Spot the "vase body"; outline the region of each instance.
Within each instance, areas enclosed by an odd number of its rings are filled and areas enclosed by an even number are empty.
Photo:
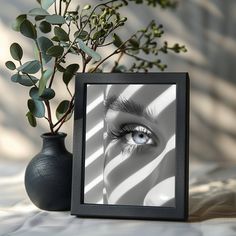
[[[48,134],[44,134],[41,136],[43,140],[42,150],[31,160],[26,169],[25,176],[25,185],[26,191],[31,201],[39,208],[44,210],[53,211],[65,211],[70,210],[71,200],[71,191],[72,169],[72,154],[67,151],[65,147],[65,141],[66,133],[59,133],[54,135]]]

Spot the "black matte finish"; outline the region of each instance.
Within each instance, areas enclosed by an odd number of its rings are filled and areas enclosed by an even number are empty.
[[[189,125],[189,78],[187,73],[94,73],[81,74],[76,75],[76,82],[75,89],[76,93],[75,102],[74,127],[74,144],[73,151],[74,155],[73,168],[72,191],[72,199],[71,214],[83,217],[92,217],[115,218],[137,219],[156,220],[187,220],[188,216],[188,181],[189,177],[188,168]],[[175,196],[176,202],[176,207],[132,206],[126,205],[86,204],[83,202],[84,190],[85,152],[84,154],[85,141],[86,111],[86,84],[177,84],[177,111],[176,134],[176,192]]]
[[[71,194],[72,161],[72,154],[66,150],[64,140],[67,134],[61,133],[56,135],[44,134],[41,136],[43,140],[43,146],[41,152],[34,157],[30,162],[26,169],[25,176],[25,187],[28,195],[31,201],[39,208],[44,210],[53,211],[63,211],[70,210]]]

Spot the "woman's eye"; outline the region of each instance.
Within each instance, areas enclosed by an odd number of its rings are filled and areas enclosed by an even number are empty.
[[[133,131],[133,132],[126,134],[125,137],[127,141],[128,144],[132,144],[141,145],[148,144],[150,142],[150,138],[144,133],[139,131]]]
[[[153,144],[154,142],[154,141],[151,137],[151,132],[147,130],[143,127],[139,126],[140,127],[136,127],[133,131],[131,131],[125,135],[124,134],[125,141],[126,139],[127,144],[134,145],[142,145]]]

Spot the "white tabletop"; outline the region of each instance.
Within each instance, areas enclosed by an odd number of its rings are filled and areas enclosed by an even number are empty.
[[[0,235],[29,236],[33,236],[48,235],[52,236],[83,235],[89,236],[124,235],[148,236],[157,235],[167,236],[186,235],[190,236],[193,235],[221,236],[236,235],[236,205],[235,201],[236,193],[236,171],[233,169],[216,170],[210,166],[204,169],[210,173],[201,174],[201,178],[197,180],[197,176],[193,174],[191,179],[190,204],[190,222],[184,222],[151,221],[133,220],[101,219],[84,219],[71,216],[69,212],[48,212],[37,209],[29,200],[25,192],[23,182],[25,163],[0,162],[0,187],[1,191],[0,200]]]

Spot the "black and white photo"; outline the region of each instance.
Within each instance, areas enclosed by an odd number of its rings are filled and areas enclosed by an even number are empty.
[[[147,79],[148,83],[144,79],[137,79],[134,84],[133,79],[128,82],[129,75],[119,75],[126,78],[115,83],[112,83],[112,78],[102,83],[93,83],[94,80],[89,78],[97,76],[95,75],[85,76],[85,79],[78,77],[78,83],[81,83],[80,98],[83,93],[83,112],[81,120],[82,135],[80,135],[82,147],[77,143],[80,148],[83,148],[83,155],[79,157],[75,156],[81,160],[81,171],[80,182],[77,186],[79,189],[83,206],[93,205],[98,207],[103,206],[107,207],[111,206],[136,207],[153,207],[162,209],[166,208],[175,209],[178,205],[178,198],[176,189],[180,183],[176,184],[177,176],[179,176],[178,163],[178,159],[182,158],[182,163],[185,164],[186,155],[183,151],[184,156],[179,157],[179,147],[176,147],[179,133],[185,130],[178,130],[178,122],[180,122],[178,114],[177,92],[181,85],[177,82],[164,81],[158,82],[161,74],[157,75],[156,81]],[[76,150],[76,137],[74,140],[74,150]],[[185,181],[186,175],[184,171],[182,180]],[[74,179],[73,188],[75,188],[76,184]],[[186,110],[182,116],[186,117]],[[182,125],[187,128],[187,123]],[[186,167],[182,165],[183,171]],[[79,82],[79,80],[84,80],[84,82]],[[151,77],[155,77],[154,73]]]

